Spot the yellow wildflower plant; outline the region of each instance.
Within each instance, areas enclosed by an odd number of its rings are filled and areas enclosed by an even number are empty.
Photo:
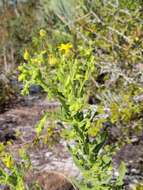
[[[66,54],[70,53],[69,52],[73,47],[74,46],[70,43],[65,43],[67,44],[62,44],[58,47],[60,51],[61,51]]]
[[[23,57],[25,61],[26,60],[27,61],[30,57],[30,55],[27,49],[25,49]]]
[[[45,37],[47,33],[46,32],[44,29],[41,29],[39,32],[40,37],[43,38]]]

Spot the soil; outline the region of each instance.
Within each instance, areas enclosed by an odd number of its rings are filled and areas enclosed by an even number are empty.
[[[34,181],[35,184],[35,182],[41,186],[39,187],[41,187],[46,190],[76,190],[73,186],[71,182],[66,178],[67,177],[62,174],[62,173],[54,172],[39,172],[35,174],[32,173],[27,175],[26,182],[30,187]]]

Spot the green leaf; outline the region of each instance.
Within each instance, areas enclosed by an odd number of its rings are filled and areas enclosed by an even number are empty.
[[[119,186],[121,186],[125,183],[123,182],[126,172],[126,167],[125,162],[122,161],[119,167],[119,177],[117,179],[116,184]]]
[[[48,115],[47,111],[42,118],[38,123],[36,126],[36,131],[38,135],[40,135],[43,129],[47,119]]]

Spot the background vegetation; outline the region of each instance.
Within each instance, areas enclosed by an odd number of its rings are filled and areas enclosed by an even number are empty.
[[[14,7],[5,6],[1,15],[2,21],[0,29],[2,35],[1,58],[2,66],[5,76],[9,79],[10,74],[19,62],[24,61],[19,67],[20,75],[18,79],[24,83],[23,93],[27,93],[32,84],[40,85],[50,98],[57,99],[61,104],[61,109],[58,119],[64,124],[71,126],[67,129],[63,130],[63,136],[67,141],[70,152],[75,162],[80,169],[83,175],[82,182],[76,184],[82,189],[117,189],[125,189],[123,180],[126,170],[125,164],[122,161],[118,169],[119,173],[118,177],[114,176],[114,170],[112,158],[116,151],[126,144],[131,142],[132,137],[141,133],[142,129],[142,113],[143,109],[142,96],[143,90],[142,85],[143,81],[142,70],[143,27],[142,25],[143,15],[142,11],[143,7],[143,2],[140,0],[135,1],[115,0],[76,0],[48,0],[40,0],[38,1],[30,1],[24,4],[19,4]],[[46,113],[36,129],[39,136],[42,130],[44,122],[47,117]],[[117,136],[111,135],[112,128],[117,129]],[[6,85],[1,84],[4,86],[1,95],[3,98],[3,92],[9,94],[6,89]],[[65,83],[65,76],[67,80]]]

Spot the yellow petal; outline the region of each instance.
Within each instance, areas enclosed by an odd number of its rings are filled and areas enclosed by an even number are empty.
[[[28,51],[26,49],[23,56],[26,61],[30,58],[30,55]]]

